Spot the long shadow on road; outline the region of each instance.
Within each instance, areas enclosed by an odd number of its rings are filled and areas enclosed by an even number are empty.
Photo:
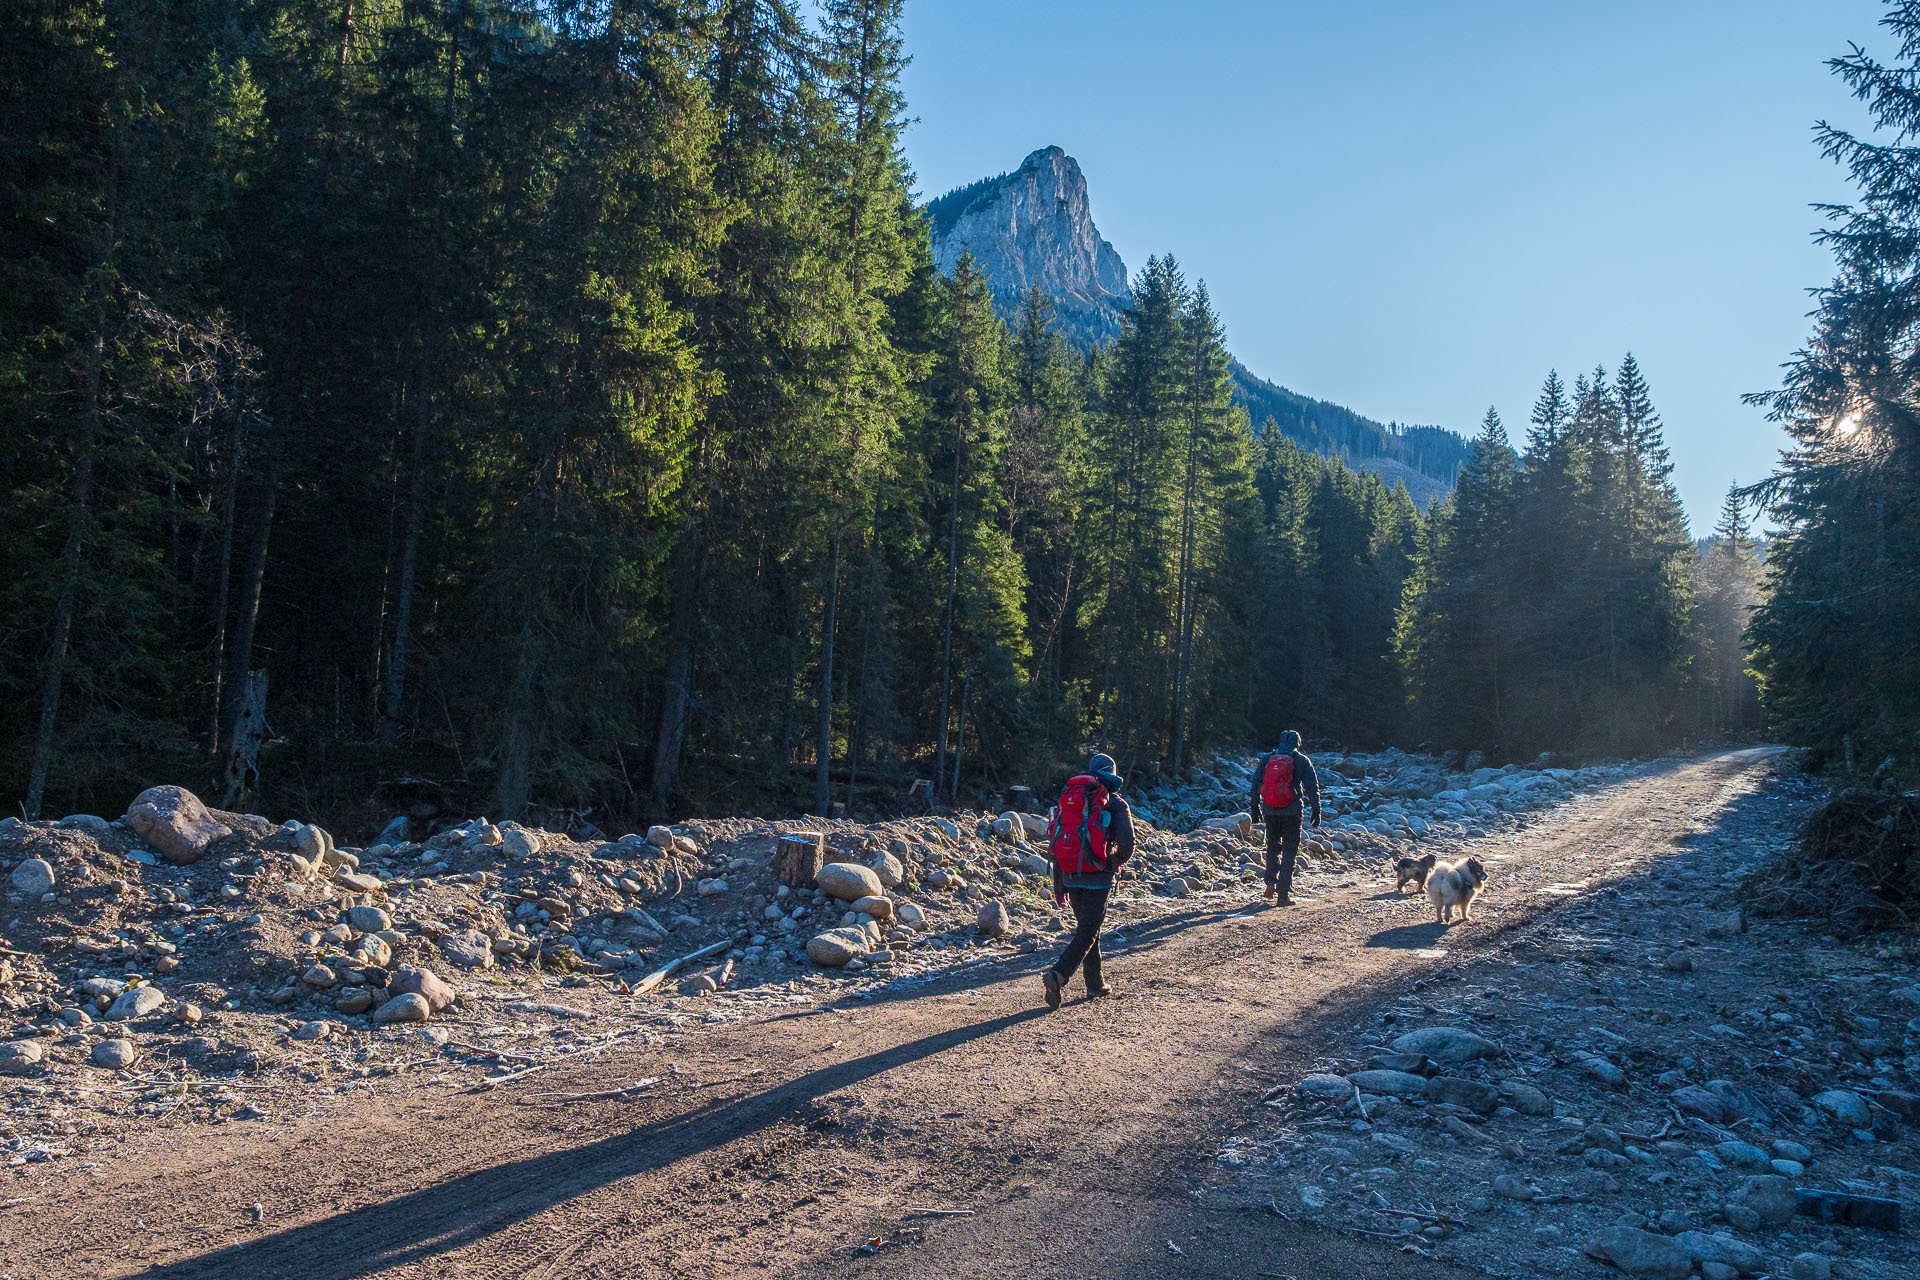
[[[559,1204],[625,1178],[653,1171],[802,1114],[819,1096],[995,1034],[1046,1012],[1037,1007],[949,1030],[817,1070],[751,1096],[708,1105],[581,1146],[490,1167],[397,1198],[345,1212],[220,1251],[151,1268],[144,1274],[165,1279],[293,1272],[308,1280],[343,1280],[413,1263],[471,1244]]]

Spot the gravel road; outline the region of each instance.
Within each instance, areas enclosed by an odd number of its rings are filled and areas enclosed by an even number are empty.
[[[727,1027],[662,1048],[623,1047],[483,1094],[416,1088],[334,1121],[129,1131],[116,1158],[34,1183],[32,1197],[0,1213],[0,1277],[413,1277],[868,1276],[1431,1276],[1443,1268],[1377,1243],[1293,1224],[1264,1213],[1205,1208],[1192,1193],[1222,1135],[1247,1118],[1273,1083],[1296,1078],[1338,1027],[1439,966],[1458,965],[1514,927],[1574,900],[1565,885],[1601,886],[1625,859],[1686,855],[1674,836],[1764,783],[1775,752],[1751,749],[1663,765],[1475,843],[1494,879],[1472,923],[1439,931],[1423,898],[1397,898],[1381,883],[1346,881],[1291,909],[1207,906],[1142,923],[1109,949],[1108,973],[1121,995],[1048,1013],[1038,998],[1043,954],[957,976],[897,998],[875,997]],[[623,1098],[559,1102],[550,1095],[616,1089],[650,1077],[658,1082]],[[971,1210],[971,1217],[916,1214],[920,1209]]]

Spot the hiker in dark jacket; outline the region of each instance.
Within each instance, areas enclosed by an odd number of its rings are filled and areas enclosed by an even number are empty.
[[[1108,793],[1100,812],[1086,814],[1089,827],[1096,823],[1103,834],[1104,864],[1098,867],[1081,866],[1071,872],[1062,867],[1062,855],[1081,861],[1075,848],[1062,849],[1062,840],[1079,841],[1078,830],[1059,831],[1049,852],[1053,865],[1053,888],[1056,905],[1072,907],[1076,922],[1075,933],[1054,965],[1043,974],[1046,1003],[1052,1008],[1059,1009],[1064,985],[1082,965],[1089,998],[1107,995],[1111,990],[1102,980],[1099,938],[1115,876],[1135,851],[1131,806],[1118,794],[1123,782],[1111,757],[1098,753],[1091,758],[1086,772],[1069,781],[1057,813],[1064,816],[1068,810],[1068,797],[1077,791],[1086,795],[1094,783]]]
[[[1263,756],[1253,775],[1250,810],[1265,817],[1267,844],[1263,900],[1282,906],[1292,905],[1290,891],[1302,825],[1303,797],[1311,800],[1313,825],[1318,826],[1323,818],[1317,774],[1310,759],[1298,749],[1302,738],[1290,729],[1282,734],[1279,749]]]

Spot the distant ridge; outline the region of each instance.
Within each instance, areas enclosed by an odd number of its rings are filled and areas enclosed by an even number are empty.
[[[1038,284],[1055,299],[1060,329],[1081,347],[1092,347],[1118,337],[1128,300],[1128,272],[1118,253],[1099,233],[1092,219],[1086,181],[1077,161],[1058,146],[1034,150],[1016,170],[966,184],[930,201],[926,206],[936,263],[947,272],[967,252],[988,276],[998,310],[1012,317],[1030,285]],[[1385,425],[1338,405],[1304,396],[1256,376],[1236,360],[1232,363],[1236,402],[1246,408],[1257,433],[1270,418],[1288,438],[1305,448],[1375,474],[1390,484],[1402,480],[1421,507],[1451,489],[1471,447],[1460,435],[1440,427]]]

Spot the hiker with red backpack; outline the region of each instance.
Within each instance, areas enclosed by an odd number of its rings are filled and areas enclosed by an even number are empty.
[[[1313,825],[1321,824],[1322,812],[1317,774],[1310,758],[1300,751],[1301,736],[1290,729],[1282,734],[1279,748],[1263,757],[1253,774],[1251,809],[1264,815],[1267,838],[1264,901],[1282,906],[1292,906],[1290,891],[1302,826],[1303,795],[1311,800]]]
[[[1054,965],[1042,975],[1047,1005],[1059,1009],[1062,989],[1078,968],[1083,968],[1089,999],[1106,995],[1111,991],[1102,978],[1099,936],[1115,876],[1135,850],[1130,806],[1118,793],[1123,784],[1112,758],[1104,753],[1093,755],[1086,771],[1071,778],[1063,789],[1048,828],[1049,856],[1053,864],[1053,886],[1056,905],[1072,907],[1076,923],[1074,935]]]

